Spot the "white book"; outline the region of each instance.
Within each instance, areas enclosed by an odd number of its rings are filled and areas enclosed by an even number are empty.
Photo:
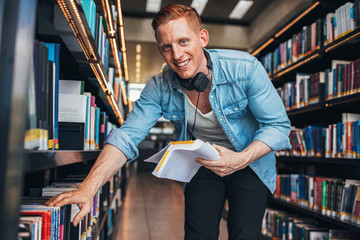
[[[87,98],[87,97],[83,95],[67,94],[59,94],[59,122],[79,122],[84,123],[86,122]]]
[[[91,100],[91,93],[89,92],[84,92],[84,94],[87,98],[86,116],[85,131],[85,139],[84,150],[90,150],[90,118]]]
[[[220,155],[216,149],[210,144],[198,139],[194,141],[184,141],[170,142],[167,146],[157,153],[144,161],[149,162],[157,163],[157,165],[152,173],[154,175],[160,178],[166,178],[183,182],[189,182],[199,169],[202,165],[195,161],[197,158],[201,158],[209,160],[215,160],[220,158]]]
[[[84,81],[78,80],[59,80],[59,94],[74,94],[78,95],[83,93],[84,85]]]
[[[314,177],[310,176],[308,178],[308,197],[309,205],[309,209],[312,210],[314,209]]]
[[[344,123],[349,122],[353,122],[359,120],[360,120],[360,114],[352,113],[342,113],[342,122]]]

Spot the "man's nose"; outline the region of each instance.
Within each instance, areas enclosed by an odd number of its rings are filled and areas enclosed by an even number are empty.
[[[181,59],[181,57],[183,53],[180,47],[176,46],[175,45],[172,49],[173,53],[173,58],[177,60],[177,59]]]

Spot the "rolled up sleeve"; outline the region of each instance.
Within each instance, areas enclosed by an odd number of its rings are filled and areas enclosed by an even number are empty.
[[[123,124],[120,129],[112,129],[105,144],[110,144],[116,147],[120,150],[125,154],[129,161],[133,160],[137,158],[139,154],[138,148],[137,147],[140,142],[144,140],[152,126],[154,126],[157,121],[162,115],[161,104],[161,92],[159,89],[159,81],[156,81],[155,76],[150,81],[145,87],[142,92],[139,99],[134,103],[133,109],[126,120]]]
[[[270,80],[265,70],[259,61],[255,60],[254,67],[247,90],[249,104],[249,108],[256,118],[260,125],[259,129],[256,131],[254,139],[261,141],[268,145],[273,150],[275,151],[292,148],[288,137],[291,129],[290,121],[286,113],[283,103]]]

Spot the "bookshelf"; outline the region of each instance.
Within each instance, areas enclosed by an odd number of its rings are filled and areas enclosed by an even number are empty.
[[[275,88],[280,89],[287,84],[292,83],[297,84],[296,80],[299,73],[313,76],[329,68],[333,72],[332,64],[334,60],[344,60],[352,62],[360,58],[360,26],[358,18],[353,20],[357,23],[353,29],[338,34],[332,41],[325,41],[324,35],[320,35],[321,41],[317,48],[310,47],[308,42],[308,50],[301,54],[297,53],[298,49],[294,43],[299,44],[295,35],[303,37],[307,27],[318,21],[322,34],[325,27],[323,19],[331,12],[335,12],[347,3],[347,1],[313,1],[307,8],[300,11],[287,23],[261,44],[258,48],[254,49],[251,53],[259,59],[267,70]],[[325,93],[318,91],[316,96],[320,96],[317,102],[305,104],[297,102],[289,106],[290,97],[280,90],[279,93],[282,98],[287,109],[287,113],[294,129],[304,129],[309,126],[318,126],[324,129],[331,125],[343,122],[342,113],[352,113],[359,114],[360,92],[358,88],[353,87],[350,83],[343,82],[349,86],[348,92],[334,93],[334,97],[328,97],[327,92],[330,88],[328,84],[329,79],[324,77],[325,81],[317,84],[324,89]],[[277,154],[277,173],[285,177],[293,175],[299,175],[329,178],[350,179],[359,180],[360,173],[359,156],[355,154],[350,158],[344,153],[337,152],[336,156],[325,156],[325,151],[313,157],[309,152],[297,155],[294,151],[289,154],[281,152]],[[344,229],[360,235],[360,225],[344,219],[340,220],[340,216],[330,216],[307,207],[301,206],[301,202],[294,203],[289,197],[288,201],[282,199],[285,195],[278,197],[269,195],[268,206],[279,210],[278,219],[282,219],[283,211],[300,216],[312,218],[319,222],[319,226],[331,229]],[[268,228],[264,239],[273,239],[280,236],[269,236]],[[345,147],[343,138],[340,138],[341,152]],[[321,139],[316,144],[327,144],[326,140]],[[301,95],[307,90],[307,85],[305,87],[300,90]],[[355,74],[357,70],[353,68],[348,74]],[[281,186],[282,191],[286,191],[287,186]],[[356,5],[360,1],[350,1]],[[311,33],[311,37],[318,36]],[[307,184],[305,189],[311,188]],[[320,130],[325,134],[326,130]],[[277,56],[282,57],[280,61]],[[336,200],[325,200],[330,202]],[[298,199],[303,199],[297,195]],[[309,96],[311,90],[309,87]],[[284,100],[289,97],[288,101]]]
[[[9,0],[5,0],[0,3],[1,18],[0,22],[1,38],[1,49],[0,66],[1,70],[0,107],[1,112],[0,123],[1,132],[0,137],[0,154],[3,158],[0,162],[0,194],[1,198],[0,203],[0,211],[5,215],[0,221],[0,230],[3,239],[16,239],[18,229],[17,229],[19,206],[23,176],[23,155],[22,151],[24,143],[26,90],[31,52],[35,29],[35,23],[36,1],[18,0],[13,1]]]
[[[98,44],[85,12],[80,1],[68,0],[5,0],[0,3],[1,18],[0,22],[1,74],[1,105],[2,116],[0,121],[1,125],[1,143],[0,152],[2,159],[0,164],[1,170],[0,191],[1,195],[0,206],[1,212],[5,214],[0,223],[0,230],[4,239],[16,239],[18,232],[19,210],[22,197],[28,195],[32,188],[41,188],[55,180],[64,177],[66,173],[77,168],[90,168],[102,150],[24,150],[24,140],[27,121],[28,84],[31,80],[31,71],[34,43],[34,39],[47,42],[60,44],[60,79],[81,79],[85,84],[85,91],[89,92],[96,97],[96,105],[107,114],[111,123],[117,127],[121,126],[131,108],[128,100],[127,89],[128,75],[125,42],[120,0],[114,1],[105,0],[95,1],[96,13],[107,19],[104,25],[105,35],[109,42],[109,59],[104,58],[102,52],[98,50]],[[123,168],[120,175],[114,177],[114,193],[109,196],[109,200],[91,234],[93,239],[107,239],[111,234],[109,227],[110,212],[117,213],[113,210],[118,208],[126,191],[126,169]],[[107,72],[110,66],[115,69],[115,76],[118,80],[121,87],[121,93],[117,99],[110,82],[110,77]],[[112,15],[115,9],[118,14],[117,21],[121,22],[121,27]],[[115,7],[110,9],[111,2]]]

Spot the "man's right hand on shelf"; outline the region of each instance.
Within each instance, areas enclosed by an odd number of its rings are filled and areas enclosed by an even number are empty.
[[[77,189],[79,190],[75,190],[67,192],[62,193],[52,198],[48,201],[45,204],[49,206],[55,206],[59,207],[70,204],[77,204],[80,210],[73,220],[73,225],[75,226],[90,212],[93,200],[93,198],[90,193],[83,189]]]
[[[76,215],[73,221],[73,225],[76,226],[86,214],[90,212],[93,201],[93,198],[97,190],[106,183],[106,181],[116,173],[125,163],[127,159],[125,155],[120,150],[113,146],[108,144],[104,147],[96,161],[85,180],[80,184],[79,189],[73,191],[65,192],[54,197],[45,203],[49,206],[63,206],[69,204],[76,204],[80,207],[80,212]]]

